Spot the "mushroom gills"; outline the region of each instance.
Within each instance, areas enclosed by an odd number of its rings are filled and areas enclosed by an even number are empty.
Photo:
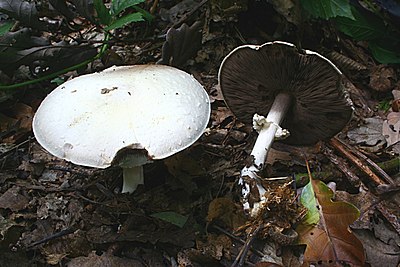
[[[264,167],[264,163],[272,143],[282,131],[282,127],[290,131],[290,136],[284,140],[285,143],[299,145],[311,145],[321,140],[326,140],[338,133],[350,120],[352,112],[352,104],[342,83],[342,73],[332,62],[315,52],[299,49],[294,44],[278,41],[257,45],[245,45],[237,47],[226,56],[220,66],[218,77],[220,88],[226,104],[241,122],[249,122],[253,119],[254,127],[259,133],[251,154],[252,158],[252,163],[243,168],[239,182],[242,186],[243,205],[245,210],[257,215],[255,206],[262,207],[265,192],[259,174]],[[252,188],[256,189],[253,196],[250,196]]]

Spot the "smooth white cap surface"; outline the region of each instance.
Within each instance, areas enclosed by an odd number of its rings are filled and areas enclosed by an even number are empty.
[[[79,165],[102,168],[110,166],[117,152],[128,147],[142,148],[147,150],[150,159],[161,159],[169,156],[192,145],[202,134],[207,125],[210,114],[210,103],[208,95],[200,83],[187,73],[172,67],[161,65],[136,65],[132,66],[111,67],[102,72],[81,76],[66,82],[58,87],[47,96],[41,104],[36,113],[33,120],[33,131],[38,142],[50,153]]]

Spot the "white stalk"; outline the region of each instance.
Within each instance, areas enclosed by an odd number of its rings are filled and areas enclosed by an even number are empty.
[[[280,125],[287,111],[290,104],[291,97],[286,94],[280,94],[276,96],[276,97],[266,118],[266,121],[270,124],[262,124],[262,128],[260,129],[259,134],[256,141],[251,154],[254,158],[254,163],[259,171],[263,169],[264,163],[266,159],[268,151],[272,145],[273,141],[274,141],[277,130],[280,129]]]
[[[143,184],[144,184],[144,178],[143,167],[144,166],[140,165],[139,166],[131,167],[124,167],[123,170],[123,182],[122,193],[133,193],[136,189],[138,185]]]
[[[278,131],[282,130],[279,126],[283,119],[288,109],[291,102],[291,97],[287,94],[282,93],[277,95],[266,118],[255,114],[254,119],[254,126],[259,132],[258,136],[250,156],[253,156],[253,164],[242,169],[241,176],[239,183],[243,186],[242,195],[245,200],[244,207],[247,211],[250,208],[247,199],[250,192],[250,186],[244,182],[243,177],[247,176],[253,179],[260,177],[256,174],[262,170],[269,150],[270,149]],[[260,183],[257,183],[259,194],[262,201],[265,190]]]

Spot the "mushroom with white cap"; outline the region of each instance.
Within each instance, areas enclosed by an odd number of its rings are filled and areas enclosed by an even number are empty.
[[[100,168],[105,168],[117,164],[123,168],[123,187],[122,192],[133,192],[139,184],[143,183],[143,165],[154,160],[166,158],[192,145],[203,133],[207,125],[210,114],[210,102],[207,93],[198,81],[185,72],[172,67],[161,65],[136,65],[128,66],[112,67],[101,72],[80,76],[66,82],[55,89],[43,100],[36,113],[33,120],[33,132],[40,145],[52,154],[78,165]]]
[[[245,122],[251,122],[252,118],[254,127],[259,134],[251,154],[254,160],[253,164],[244,168],[241,175],[257,179],[257,172],[262,170],[268,151],[277,135],[287,137],[283,142],[299,145],[311,145],[320,140],[327,140],[339,132],[350,120],[352,113],[352,104],[345,91],[342,84],[342,73],[332,62],[315,52],[297,49],[294,45],[286,42],[275,41],[259,45],[245,45],[238,47],[225,57],[220,67],[219,74],[219,82],[225,102],[237,118]],[[242,194],[246,197],[249,193],[249,185],[245,186]],[[260,196],[264,193],[262,187],[258,185]],[[280,125],[289,132],[282,129]],[[260,115],[267,115],[266,118]]]

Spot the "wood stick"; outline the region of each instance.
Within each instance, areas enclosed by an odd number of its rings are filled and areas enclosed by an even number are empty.
[[[380,185],[385,184],[385,181],[384,181],[378,176],[365,164],[358,158],[355,156],[344,147],[341,142],[340,142],[335,138],[331,138],[329,142],[330,144],[347,158],[368,176],[375,184]]]

